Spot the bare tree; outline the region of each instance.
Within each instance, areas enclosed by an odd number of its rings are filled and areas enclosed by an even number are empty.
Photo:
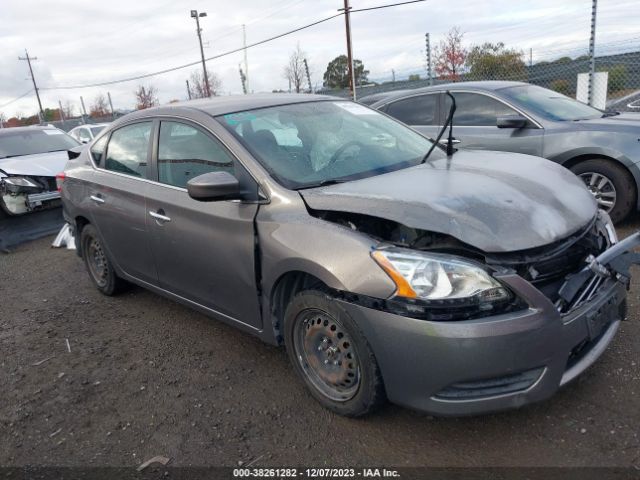
[[[65,118],[72,118],[74,115],[74,106],[72,102],[71,101],[67,99],[62,105],[62,112]]]
[[[462,41],[464,34],[459,27],[453,27],[448,33],[445,39],[440,41],[434,50],[435,64],[435,70],[437,75],[451,81],[459,81],[461,71],[466,61],[467,53],[466,49],[462,45]]]
[[[287,79],[297,94],[304,90],[304,83],[306,74],[304,62],[305,54],[301,49],[299,43],[290,56],[287,65],[285,65],[283,74],[285,79]]]
[[[207,94],[206,85],[204,81],[204,74],[200,70],[196,70],[191,73],[189,81],[189,91],[191,99],[203,98],[207,98]],[[209,81],[209,86],[212,96],[217,96],[222,86],[222,81],[215,73],[208,71],[207,73]]]
[[[154,86],[150,85],[146,87],[142,85],[140,85],[133,94],[136,96],[136,109],[140,110],[152,107],[158,105],[159,103],[157,96],[157,90]]]
[[[90,106],[90,110],[89,115],[94,118],[98,118],[107,116],[110,114],[107,100],[104,94],[100,93],[94,99]]]

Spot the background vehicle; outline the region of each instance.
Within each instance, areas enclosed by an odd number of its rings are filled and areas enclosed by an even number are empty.
[[[638,188],[640,182],[640,113],[604,113],[554,91],[521,82],[485,81],[447,84],[413,90],[378,94],[371,106],[400,120],[426,135],[434,138],[446,118],[450,102],[444,93],[448,89],[456,99],[457,108],[454,118],[454,134],[457,147],[462,148],[507,151],[545,157],[566,166],[581,178],[595,197],[600,207],[609,213],[614,222],[618,222],[639,207]],[[360,101],[369,102],[366,96]]]
[[[101,131],[110,124],[108,123],[101,123],[97,124],[85,125],[77,126],[67,133],[78,141],[82,143],[87,143],[94,139],[98,134]]]
[[[63,171],[67,158],[66,150],[80,145],[77,141],[58,128],[31,126],[0,129],[0,215],[7,214],[16,215],[47,207],[59,206],[60,195],[56,186],[56,175]]]
[[[614,336],[625,313],[627,274],[610,271],[607,263],[618,258],[617,269],[626,266],[620,255],[640,241],[637,236],[618,245],[612,223],[577,177],[551,161],[504,152],[461,151],[449,159],[425,137],[394,120],[362,105],[325,96],[275,94],[222,97],[142,110],[119,119],[87,148],[71,152],[62,188],[64,216],[76,233],[78,250],[97,289],[111,296],[128,280],[190,306],[274,344],[285,344],[293,367],[316,400],[337,413],[356,416],[372,411],[385,400],[440,414],[468,414],[511,408],[546,398],[594,363]],[[588,256],[606,254],[598,274],[583,268]]]

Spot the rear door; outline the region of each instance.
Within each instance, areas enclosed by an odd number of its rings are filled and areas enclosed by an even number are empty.
[[[92,221],[100,233],[110,258],[128,275],[151,284],[157,284],[157,276],[147,236],[146,225],[147,218],[145,194],[148,186],[147,179],[151,154],[151,135],[153,122],[148,120],[133,123],[120,127],[112,132],[106,144],[106,148],[103,152],[94,148],[100,144],[100,139],[92,148],[92,156],[98,168],[93,171],[91,181],[87,187],[88,202],[91,210]]]
[[[261,328],[255,268],[255,251],[254,220],[257,210],[257,185],[253,179],[226,147],[210,132],[198,125],[182,120],[163,119],[156,130],[154,183],[149,187],[147,215],[151,242],[161,288],[254,328]],[[248,201],[221,201],[205,202],[192,199],[187,193],[186,186],[189,179],[213,171],[227,171],[238,178]]]
[[[428,137],[435,138],[440,130],[438,119],[439,118],[438,107],[438,103],[439,93],[435,92],[433,93],[416,95],[391,102],[384,107],[382,111],[408,125]]]
[[[453,137],[460,142],[454,146],[461,148],[506,151],[541,156],[542,152],[544,130],[532,121],[526,128],[497,128],[497,117],[504,115],[522,115],[500,100],[487,94],[476,92],[451,92],[456,100],[456,108],[453,124]],[[442,106],[439,125],[445,124],[451,104],[451,99],[446,95],[442,95]]]

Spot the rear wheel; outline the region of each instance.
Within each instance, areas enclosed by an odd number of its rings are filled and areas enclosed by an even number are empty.
[[[286,309],[284,325],[286,348],[295,370],[315,398],[326,408],[342,415],[354,417],[367,414],[378,408],[385,401],[385,394],[379,367],[370,346],[354,321],[340,305],[323,292],[308,289],[297,294]]]
[[[577,164],[570,169],[580,177],[596,199],[600,208],[608,212],[613,222],[618,223],[627,216],[635,206],[637,195],[636,185],[632,177],[623,166],[606,159],[591,159]]]
[[[81,250],[83,259],[90,277],[97,289],[104,294],[109,296],[113,295],[122,290],[126,283],[125,281],[118,277],[109,258],[108,258],[101,240],[98,235],[95,227],[89,224],[83,227],[80,237]]]

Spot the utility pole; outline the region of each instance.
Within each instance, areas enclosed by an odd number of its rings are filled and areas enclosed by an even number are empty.
[[[530,48],[529,57],[529,66],[532,67],[533,63],[532,59],[533,55],[533,50],[534,49]]]
[[[355,102],[356,98],[356,87],[354,67],[353,63],[352,46],[351,38],[350,17],[350,11],[349,0],[344,0],[344,9],[339,9],[339,11],[344,10],[345,20],[346,33],[347,47],[347,53],[348,69],[350,90],[352,98]]]
[[[111,92],[107,92],[108,99],[111,111],[113,121],[114,119],[115,121],[115,112],[113,107],[112,100],[110,93]]]
[[[64,127],[65,124],[65,118],[63,110],[61,101],[60,100],[58,101],[59,107],[60,118]]]
[[[243,36],[243,40],[244,62],[244,84],[245,94],[249,92],[249,74],[248,63],[246,41],[246,28],[245,24],[242,25]]]
[[[28,63],[30,73],[36,95],[39,107],[40,122],[44,122],[44,113],[38,89],[34,75],[31,63],[32,60],[37,60],[37,57],[30,57],[27,50],[25,49],[26,57],[18,57],[19,60],[26,60]]]
[[[310,73],[308,65],[307,60],[305,57],[303,60],[304,66],[309,88],[309,93],[313,93],[313,90],[311,82]]]
[[[87,115],[84,101],[82,96],[80,96],[81,103],[83,115],[82,113],[82,120],[83,124],[86,124],[86,117]],[[143,87],[143,91],[144,93],[144,89]]]
[[[242,65],[240,63],[239,66],[239,71],[242,87],[244,95],[245,94],[247,94],[246,77],[246,76],[242,69]]]
[[[429,85],[433,85],[432,69],[431,60],[430,36],[430,33],[426,33],[425,36],[425,43],[426,53],[427,67],[429,83]]]
[[[187,78],[186,82],[186,86],[188,95],[188,99],[191,100],[192,98],[191,91],[189,83],[189,81]]]
[[[591,30],[589,47],[590,65],[588,88],[588,97],[589,105],[593,105],[594,101],[594,89],[595,67],[595,46],[596,24],[597,4],[597,0],[592,0]]]
[[[393,69],[391,70],[392,76],[392,83],[395,83],[396,79],[395,74],[395,70]]]
[[[203,47],[201,34],[202,30],[199,24],[199,18],[208,16],[205,11],[200,13],[196,10],[191,10],[191,17],[195,18],[197,26],[197,32],[199,43],[201,55],[203,69],[205,90],[207,97],[211,97],[211,93],[207,71]]]

